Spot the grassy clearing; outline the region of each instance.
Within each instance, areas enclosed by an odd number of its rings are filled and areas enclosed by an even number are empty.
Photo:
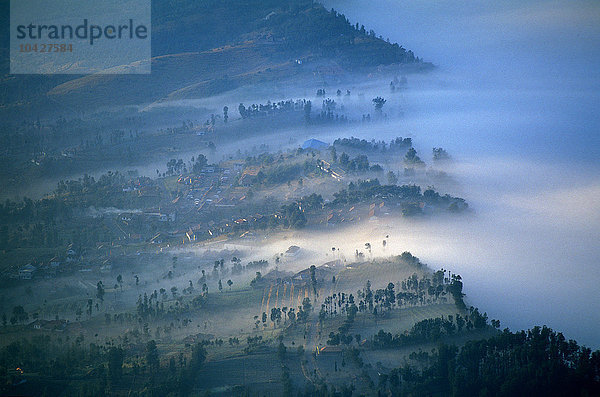
[[[430,273],[427,268],[417,267],[395,259],[379,259],[374,261],[352,264],[340,272],[336,277],[335,292],[355,292],[355,288],[363,288],[367,280],[371,281],[372,289],[380,288],[384,288],[389,282],[393,282],[398,285],[403,280],[415,273],[419,276]]]

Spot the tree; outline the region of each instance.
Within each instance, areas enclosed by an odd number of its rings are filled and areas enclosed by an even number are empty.
[[[315,265],[311,265],[309,269],[310,273],[311,283],[313,287],[313,291],[316,296],[316,286],[317,282],[316,277],[316,269]]]
[[[97,290],[96,295],[98,299],[102,302],[103,302],[105,293],[104,287],[102,281],[99,281],[97,284]]]
[[[160,366],[159,355],[157,348],[156,342],[154,340],[150,340],[146,345],[146,362],[148,366],[152,372],[156,372]]]
[[[122,292],[122,285],[123,279],[121,274],[120,273],[117,277],[117,282],[119,285]]]
[[[393,304],[394,306],[396,296],[395,293],[395,289],[394,291],[395,286],[394,284],[390,282],[387,287],[386,290],[386,305],[389,309]]]
[[[23,322],[28,320],[29,319],[29,315],[28,314],[21,305],[18,305],[13,307],[13,313],[11,317],[10,321],[13,325],[18,322]]]
[[[248,114],[247,115],[247,111],[243,103],[240,103],[238,107],[238,110],[240,114],[243,119],[247,118]]]
[[[218,288],[221,293],[223,288],[222,284],[222,280],[219,280],[218,283]]]
[[[446,150],[442,148],[438,148],[434,147],[432,151],[434,161],[438,161],[440,162],[450,160],[450,157]]]
[[[290,321],[294,322],[296,318],[295,310],[292,308],[290,308],[288,312],[287,316],[290,320]]]
[[[282,218],[284,226],[291,228],[301,228],[305,226],[307,222],[307,220],[303,210],[302,209],[300,203],[296,202],[287,205],[282,205],[283,214],[283,218]]]
[[[232,287],[233,283],[231,279],[230,278],[227,282],[227,284],[230,290],[231,290],[231,285]]]
[[[386,102],[387,101],[383,98],[378,96],[372,100],[373,103],[376,111],[379,113],[381,112],[383,107]]]
[[[284,361],[286,355],[287,349],[283,342],[280,342],[278,346],[277,354],[280,361]]]
[[[339,160],[340,160],[340,164],[344,167],[345,167],[349,164],[350,160],[349,159],[349,155],[344,152],[343,152],[340,157]]]
[[[274,327],[276,322],[278,324],[281,318],[281,309],[279,308],[272,308],[271,311],[270,318],[273,323]]]
[[[190,368],[194,373],[199,370],[206,359],[206,351],[200,342],[192,347],[192,353],[190,363]]]
[[[456,306],[461,309],[465,309],[465,304],[463,299],[464,295],[462,292],[463,286],[462,279],[460,275],[453,274],[451,282],[449,286],[447,287],[449,292],[450,292],[454,299]]]
[[[417,154],[416,150],[413,147],[409,148],[406,154],[404,159],[404,163],[408,166],[416,165],[419,166],[424,166],[425,164],[420,158]]]
[[[312,106],[311,101],[307,101],[304,106],[304,117],[306,122],[309,123],[310,123],[311,119],[311,112]]]
[[[391,185],[396,185],[398,181],[398,179],[396,175],[393,171],[389,171],[387,175],[388,184]]]
[[[109,351],[108,358],[108,369],[109,377],[112,383],[117,383],[121,380],[122,376],[122,369],[124,357],[124,352],[122,348],[116,347],[111,347]]]
[[[253,286],[260,282],[262,278],[262,276],[261,272],[257,271],[254,279],[252,279],[250,285]]]
[[[89,317],[91,317],[92,313],[93,304],[93,300],[92,299],[88,299],[87,302],[87,307],[86,311]]]
[[[192,172],[199,174],[202,170],[208,163],[207,157],[202,154],[199,154],[196,158],[194,163],[192,167]]]
[[[304,298],[302,302],[302,310],[308,314],[312,310],[312,306],[309,298]]]
[[[456,322],[457,328],[459,332],[462,330],[465,325],[465,319],[459,314],[457,314],[456,317]]]

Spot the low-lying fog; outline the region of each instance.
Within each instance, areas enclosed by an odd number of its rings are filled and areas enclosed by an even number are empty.
[[[319,238],[299,233],[294,241],[284,240],[264,249],[268,257],[294,243],[324,254],[333,246],[340,246],[350,260],[355,249],[372,239],[374,255],[398,253],[408,249],[433,268],[444,266],[464,276],[469,301],[514,330],[543,323],[593,347],[600,347],[600,336],[595,330],[600,321],[600,199],[600,114],[597,110],[600,95],[600,4],[593,1],[515,1],[494,3],[479,1],[412,2],[351,0],[324,1],[326,6],[334,8],[392,41],[396,41],[438,67],[435,72],[422,76],[409,76],[409,89],[390,95],[384,82],[358,80],[354,86],[329,88],[352,89],[352,98],[335,98],[355,120],[371,108],[370,99],[379,94],[389,99],[383,110],[391,115],[389,123],[357,124],[339,129],[280,131],[268,140],[269,145],[294,146],[311,135],[330,143],[337,137],[353,136],[388,140],[397,136],[412,136],[420,156],[430,163],[431,147],[445,147],[454,159],[453,177],[460,183],[452,193],[467,199],[474,211],[470,216],[414,221],[398,220],[387,230],[375,224]],[[170,106],[191,106],[220,109],[226,102],[236,118],[236,101],[258,102],[314,96],[313,88],[283,86],[273,90],[228,93],[220,97],[165,105]],[[219,148],[217,157],[259,144],[263,137],[242,138]],[[391,238],[385,254],[377,240],[389,232]],[[405,116],[399,120],[394,117],[400,108]],[[314,112],[319,108],[319,100],[314,100]],[[253,252],[258,258],[264,252]]]
[[[514,330],[544,323],[591,347],[600,348],[600,335],[596,329],[600,322],[600,149],[600,3],[593,1],[515,1],[501,2],[473,1],[401,2],[393,0],[326,0],[325,5],[346,14],[352,23],[358,21],[382,36],[398,42],[438,67],[436,71],[422,76],[408,76],[408,89],[392,95],[384,82],[357,81],[355,86],[330,88],[352,89],[352,98],[334,98],[345,105],[352,119],[360,119],[362,112],[372,111],[370,99],[379,94],[389,100],[383,110],[391,116],[387,123],[356,123],[344,128],[285,130],[270,136],[239,137],[235,142],[220,145],[210,161],[266,142],[272,149],[296,146],[311,135],[331,144],[335,138],[351,136],[388,141],[398,136],[411,136],[420,156],[430,164],[432,147],[444,147],[454,159],[451,175],[459,184],[451,193],[465,198],[473,210],[472,214],[423,220],[385,219],[330,234],[325,239],[305,231],[250,254],[270,258],[295,243],[316,253],[310,260],[331,259],[331,246],[340,247],[345,257],[352,260],[354,250],[371,241],[374,256],[398,254],[407,249],[434,268],[444,267],[464,276],[468,301]],[[313,96],[316,88],[280,87],[277,91],[236,92],[210,99],[162,105],[201,107],[219,113],[226,103],[233,118],[238,118],[237,104]],[[147,164],[139,171],[151,175],[165,163]],[[387,233],[391,237],[384,253],[381,241]],[[312,112],[317,112],[321,104],[315,99]],[[144,111],[158,111],[156,106],[145,107]],[[402,110],[403,118],[394,117]]]
[[[447,266],[463,275],[470,303],[480,307],[512,329],[526,328],[536,324],[546,324],[595,348],[600,346],[597,327],[600,322],[600,175],[600,67],[600,3],[593,1],[521,1],[499,2],[469,1],[415,2],[342,0],[324,2],[345,14],[352,22],[359,21],[377,33],[396,41],[438,66],[436,73],[419,78],[409,77],[410,90],[404,93],[406,116],[398,125],[398,130],[412,130],[417,149],[424,153],[436,145],[446,148],[457,161],[455,175],[461,185],[461,194],[470,202],[475,213],[466,219],[396,225],[398,243],[433,266]],[[353,134],[360,137],[388,138],[398,134],[388,125],[365,131],[357,129]]]

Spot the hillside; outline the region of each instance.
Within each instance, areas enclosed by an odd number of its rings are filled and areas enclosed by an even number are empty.
[[[153,2],[152,63],[152,75],[48,76],[4,76],[5,103],[18,103],[21,108],[27,105],[57,103],[88,109],[110,104],[128,104],[147,103],[168,98],[182,98],[205,97],[246,85],[269,81],[296,79],[301,75],[309,76],[338,75],[365,70],[382,65],[402,65],[411,69],[425,69],[432,66],[423,62],[410,51],[377,37],[374,32],[350,23],[345,16],[306,1],[276,1],[246,2],[240,0],[183,2]]]

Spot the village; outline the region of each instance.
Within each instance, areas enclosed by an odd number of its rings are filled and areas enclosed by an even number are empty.
[[[433,317],[471,316],[453,292],[459,279],[445,270],[442,281],[408,252],[393,257],[387,224],[426,222],[441,217],[459,217],[470,210],[465,199],[440,192],[433,187],[452,188],[453,181],[445,176],[451,159],[442,148],[433,148],[429,167],[417,154],[411,138],[397,137],[388,142],[347,137],[329,143],[315,138],[274,150],[263,144],[209,162],[214,146],[208,144],[189,158],[171,158],[152,175],[141,175],[137,170],[111,171],[95,177],[86,175],[76,180],[61,180],[53,191],[40,199],[2,203],[0,214],[14,226],[5,236],[0,281],[5,290],[0,299],[5,344],[27,337],[110,346],[117,344],[131,353],[153,344],[165,360],[182,359],[176,352],[203,348],[212,364],[205,366],[206,387],[210,388],[211,373],[241,356],[256,361],[256,370],[267,366],[275,346],[284,344],[298,355],[293,383],[316,383],[326,371],[337,386],[363,375],[356,367],[351,378],[332,375],[351,349],[369,351],[382,342],[373,335],[382,327],[406,333],[417,323]],[[212,140],[226,121],[214,118],[201,125],[188,124],[162,132],[183,139]],[[307,102],[283,102],[276,105],[252,105],[240,110],[246,124],[283,112],[302,112]],[[312,123],[348,123],[332,113],[333,101],[325,100],[322,112]],[[268,390],[272,373],[254,373],[259,389]],[[9,373],[15,382],[36,379],[26,370]],[[477,335],[494,334],[485,322],[468,330]],[[376,361],[367,361],[369,376],[376,376]],[[128,356],[132,369],[147,362]],[[398,321],[401,312],[411,313],[410,319]]]
[[[189,162],[170,160],[165,175],[155,179],[139,176],[134,171],[123,175],[115,173],[96,181],[91,178],[73,182],[62,183],[48,200],[64,198],[75,206],[81,197],[89,198],[89,207],[75,210],[78,217],[93,220],[88,225],[86,242],[76,238],[60,251],[58,246],[22,265],[9,264],[9,269],[2,274],[5,279],[28,281],[37,278],[52,278],[77,272],[105,275],[115,273],[113,267],[126,257],[150,250],[158,252],[230,239],[251,239],[265,231],[280,227],[287,228],[307,227],[320,229],[360,222],[375,222],[380,218],[403,216],[428,216],[440,210],[459,212],[468,208],[464,200],[447,195],[443,197],[432,189],[422,190],[416,185],[386,185],[385,178],[394,183],[414,179],[414,171],[408,172],[412,159],[404,159],[404,175],[389,170],[387,176],[379,165],[370,166],[364,155],[358,166],[344,153],[338,157],[335,147],[311,138],[298,149],[276,154],[264,153],[257,157],[224,160],[216,164],[208,164],[202,153]],[[101,184],[101,197],[90,198],[85,192]],[[64,221],[64,229],[79,221],[72,218]],[[113,200],[116,204],[100,206]],[[426,178],[424,170],[418,171]]]

